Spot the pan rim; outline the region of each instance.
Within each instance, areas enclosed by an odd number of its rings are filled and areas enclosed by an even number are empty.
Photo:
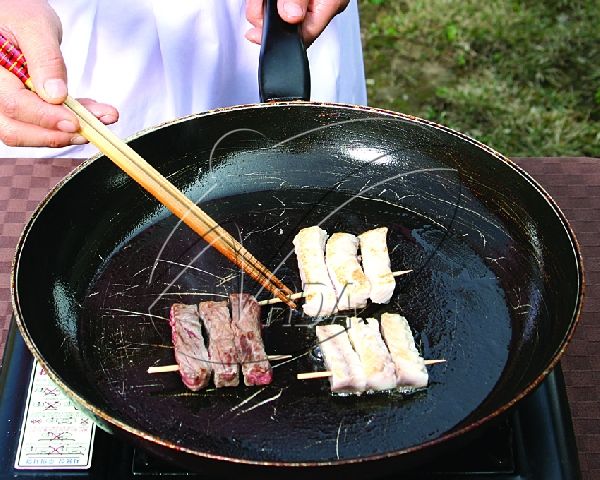
[[[585,280],[581,250],[574,231],[566,217],[551,195],[528,173],[507,157],[470,136],[435,122],[407,114],[379,108],[348,104],[295,100],[291,101],[237,105],[188,115],[144,129],[125,139],[128,143],[149,133],[197,118],[253,109],[286,107],[293,108],[327,108],[370,112],[434,128],[458,138],[486,152],[511,168],[533,187],[543,197],[559,220],[572,245],[578,276],[578,295],[569,327],[559,347],[554,353],[550,362],[538,376],[510,400],[489,414],[475,421],[428,441],[399,450],[366,456],[333,460],[293,462],[268,460],[262,461],[224,456],[180,446],[137,428],[133,427],[91,404],[68,386],[45,360],[29,334],[20,306],[20,298],[16,286],[20,259],[29,233],[46,206],[63,186],[90,165],[104,157],[101,152],[84,161],[57,183],[35,209],[20,235],[12,265],[10,281],[12,306],[17,325],[28,348],[36,359],[62,391],[77,404],[81,405],[104,423],[122,430],[129,434],[165,448],[197,457],[224,462],[267,467],[324,467],[340,465],[348,465],[393,458],[422,451],[442,444],[473,431],[509,410],[538,386],[557,365],[572,339],[581,315],[585,293]]]

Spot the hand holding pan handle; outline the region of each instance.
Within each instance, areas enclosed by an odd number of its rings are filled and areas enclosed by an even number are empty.
[[[310,73],[306,50],[299,31],[300,26],[286,23],[280,16],[277,10],[277,0],[264,0],[264,15],[261,48],[259,60],[259,94],[262,102],[289,100],[310,100]]]
[[[64,105],[78,117],[80,125],[80,133],[91,142],[127,174],[194,231],[202,237],[212,246],[264,287],[291,307],[296,308],[295,304],[290,298],[293,292],[215,221],[171,183],[158,171],[111,131],[75,99],[67,95]],[[17,76],[33,92],[33,84],[28,73],[26,61],[22,53],[0,33],[0,65]]]

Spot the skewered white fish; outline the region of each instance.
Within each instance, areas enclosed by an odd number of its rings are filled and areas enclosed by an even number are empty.
[[[316,334],[320,344],[320,348],[323,355],[326,368],[331,372],[329,379],[331,386],[331,391],[335,393],[362,393],[366,390],[367,381],[363,367],[357,353],[353,350],[347,333],[342,325],[334,324],[316,326]]]
[[[351,234],[338,232],[331,235],[326,244],[326,263],[329,274],[339,298],[338,301],[338,310],[348,310],[365,307],[370,294],[371,286],[359,263],[357,255],[359,242],[357,237]]]
[[[371,286],[370,297],[373,302],[378,303],[388,303],[392,297],[396,284],[391,268],[391,263],[388,251],[386,239],[388,230],[386,226],[376,229],[370,230],[359,235],[360,247],[364,273],[369,281]]]
[[[348,335],[353,346],[359,357],[367,379],[367,389],[376,390],[384,390],[396,388],[397,384],[394,364],[391,356],[381,336],[379,328],[379,322],[375,319],[371,318],[364,320],[357,317],[350,317],[348,320]]]
[[[418,388],[427,386],[428,382],[428,373],[423,359],[417,350],[411,330],[406,318],[398,314],[383,313],[381,317],[381,331],[393,360],[395,367],[398,387],[406,386]]]
[[[325,261],[324,253],[327,236],[326,231],[317,226],[313,226],[299,230],[293,241],[304,292],[305,302],[303,306],[304,313],[310,316],[329,316],[337,310],[337,296],[329,275]]]

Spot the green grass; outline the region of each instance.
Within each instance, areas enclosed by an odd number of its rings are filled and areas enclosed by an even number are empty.
[[[600,156],[600,1],[545,1],[407,0],[359,0],[369,101],[370,105],[407,113],[436,121],[470,135],[509,156]]]

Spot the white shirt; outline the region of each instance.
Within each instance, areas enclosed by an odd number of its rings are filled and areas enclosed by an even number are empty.
[[[77,98],[86,97],[114,105],[120,112],[120,120],[109,128],[124,139],[143,129],[190,114],[227,106],[259,102],[257,75],[260,47],[245,39],[244,34],[251,26],[245,19],[245,0],[130,0],[120,3],[109,0],[50,0],[51,4],[58,14],[63,25],[62,51],[67,65],[69,94]],[[361,104],[367,104],[357,4],[352,0],[346,10],[336,17],[308,50],[311,73],[311,100]],[[43,148],[11,148],[0,144],[0,157],[89,157],[98,152],[94,145],[72,146],[59,149]]]

